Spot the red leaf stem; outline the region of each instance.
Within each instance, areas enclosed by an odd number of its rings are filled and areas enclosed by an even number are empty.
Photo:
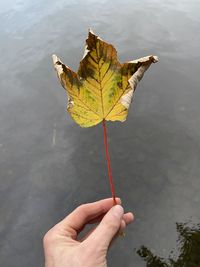
[[[104,119],[103,120],[103,124],[104,138],[104,142],[106,158],[108,171],[110,186],[111,191],[113,200],[113,204],[115,205],[117,204],[116,200],[116,197],[114,185],[112,176],[112,172],[110,160],[108,145],[107,138],[107,134],[106,123]]]

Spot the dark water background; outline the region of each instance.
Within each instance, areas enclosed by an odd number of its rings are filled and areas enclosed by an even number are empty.
[[[131,60],[150,54],[159,55],[159,62],[151,67],[138,87],[133,104],[130,109],[126,123],[109,123],[108,127],[111,158],[117,193],[122,199],[125,208],[135,213],[135,222],[127,229],[126,238],[119,240],[111,250],[108,258],[110,266],[142,267],[149,266],[136,252],[142,245],[158,256],[166,259],[173,249],[172,258],[177,259],[181,244],[176,242],[179,236],[176,230],[176,223],[186,223],[196,225],[200,222],[200,96],[200,0],[167,1],[129,0],[102,1],[92,0],[81,1],[25,0],[0,0],[0,7],[0,205],[0,267],[39,267],[43,265],[42,237],[47,230],[79,204],[110,196],[103,144],[102,125],[84,130],[76,125],[65,111],[66,103],[65,93],[58,83],[51,61],[51,53],[57,53],[66,64],[76,70],[83,53],[84,42],[87,36],[87,29],[90,27],[105,40],[114,44],[117,49],[121,61]]]

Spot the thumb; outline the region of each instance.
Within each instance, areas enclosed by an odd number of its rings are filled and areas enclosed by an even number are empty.
[[[109,210],[103,218],[101,222],[98,226],[93,232],[87,239],[86,242],[88,242],[94,246],[98,246],[99,248],[100,249],[107,250],[112,240],[118,231],[120,227],[124,211],[123,207],[119,205],[115,205]]]

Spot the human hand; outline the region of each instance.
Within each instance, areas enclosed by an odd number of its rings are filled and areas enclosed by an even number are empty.
[[[129,212],[124,214],[120,199],[116,198],[118,205],[113,206],[113,199],[106,199],[91,203],[82,205],[77,208],[63,220],[57,224],[51,229],[48,231],[44,237],[45,267],[106,267],[107,263],[106,258],[109,246],[118,233],[124,230],[126,226],[133,221],[133,214]],[[93,229],[80,240],[78,240],[78,235],[83,229],[86,224],[92,224],[94,223],[99,223],[99,225]]]

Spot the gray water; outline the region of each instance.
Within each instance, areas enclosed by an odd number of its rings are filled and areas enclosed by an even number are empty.
[[[75,71],[83,54],[83,48],[89,26],[103,39],[115,45],[121,62],[152,54],[159,55],[159,62],[151,67],[138,87],[126,123],[108,123],[109,142],[112,166],[117,195],[121,197],[125,209],[133,211],[135,215],[135,222],[127,229],[125,238],[117,241],[110,251],[108,259],[110,266],[144,267],[148,265],[137,252],[143,245],[159,257],[167,259],[171,251],[175,260],[179,255],[180,244],[177,240],[176,223],[198,224],[200,220],[200,162],[200,90],[199,86],[200,64],[200,1],[123,0],[103,1],[91,0],[81,1],[25,0],[1,0],[0,5],[0,54],[1,58],[0,71],[0,267],[12,267],[43,266],[42,238],[46,231],[78,205],[110,196],[103,144],[102,125],[86,129],[79,128],[65,111],[67,99],[64,91],[58,83],[51,61],[51,55],[55,53]]]

